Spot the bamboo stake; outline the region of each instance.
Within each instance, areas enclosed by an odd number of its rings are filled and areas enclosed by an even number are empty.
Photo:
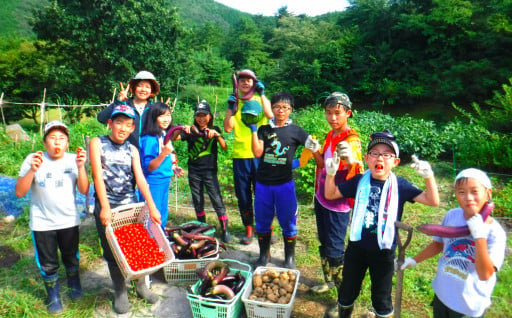
[[[44,118],[45,110],[45,104],[46,88],[44,88],[43,99],[41,103],[40,110],[40,134],[42,137],[43,133]]]
[[[3,100],[4,94],[3,91],[0,97],[0,108],[2,119],[4,126],[5,128],[6,124],[6,123],[3,110]]]

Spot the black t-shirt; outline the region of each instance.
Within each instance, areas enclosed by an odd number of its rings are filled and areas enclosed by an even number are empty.
[[[256,177],[256,180],[261,183],[271,185],[282,184],[292,180],[292,163],[296,150],[299,145],[304,145],[308,135],[303,129],[293,124],[280,127],[273,128],[269,125],[260,126],[258,130],[258,139],[263,141],[263,147],[264,147]]]
[[[379,250],[377,235],[378,211],[380,202],[381,194],[385,181],[377,180],[371,177],[370,182],[371,187],[368,200],[369,200],[365,214],[364,220],[365,220],[361,235],[361,240],[355,244],[360,244],[365,247],[372,250]],[[414,203],[413,199],[423,192],[422,190],[405,179],[397,176],[398,190],[398,205],[397,220],[401,220],[405,202],[409,202]],[[363,175],[361,173],[346,181],[337,185],[340,192],[344,197],[351,198],[355,198],[357,191],[357,186]]]
[[[189,170],[198,172],[206,170],[212,170],[217,171],[218,143],[217,138],[208,139],[205,133],[205,130],[199,130],[199,134],[191,133],[190,135],[183,132],[180,135],[182,139],[188,143],[188,166]],[[212,128],[220,134],[221,130],[217,125]]]

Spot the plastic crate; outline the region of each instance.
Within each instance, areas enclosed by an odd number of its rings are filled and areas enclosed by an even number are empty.
[[[291,316],[296,293],[298,288],[298,284],[300,276],[300,271],[296,270],[292,270],[296,276],[296,279],[292,295],[288,304],[281,304],[268,302],[264,302],[248,299],[252,292],[252,282],[247,288],[242,296],[242,300],[245,306],[247,318],[287,318]],[[270,269],[280,273],[284,271],[289,271],[291,269],[274,267],[257,267],[253,273],[253,275],[257,274],[261,274]]]
[[[168,283],[194,283],[198,278],[196,271],[198,269],[203,269],[209,262],[219,259],[219,243],[217,239],[216,241],[217,243],[216,254],[210,257],[195,259],[185,259],[181,260],[176,258],[173,262],[163,267],[164,273],[164,277]]]
[[[193,318],[238,318],[243,310],[243,302],[241,301],[241,297],[247,287],[252,285],[252,280],[251,265],[234,260],[228,259],[220,259],[230,266],[230,272],[239,272],[246,280],[240,291],[236,294],[234,298],[229,300],[221,300],[213,299],[197,295],[199,289],[201,285],[201,280],[199,280],[191,287],[191,291],[187,291],[187,299],[189,300],[192,312]],[[236,268],[235,266],[240,267],[242,268]]]
[[[106,237],[115,259],[126,281],[127,280],[133,280],[138,278],[155,272],[174,261],[175,257],[169,245],[169,243],[160,225],[156,224],[150,219],[148,209],[145,202],[131,204],[125,205],[112,209],[112,221],[106,228]],[[159,248],[164,254],[164,262],[158,265],[138,271],[134,271],[130,268],[114,234],[114,230],[125,225],[141,223],[150,235],[156,242]]]
[[[194,221],[191,221],[180,224],[180,226],[183,226],[189,224],[198,224],[203,226],[210,225],[206,223],[204,223],[196,220],[192,220]],[[204,235],[209,236],[214,236],[216,231],[215,227],[212,227],[212,228],[205,232],[204,231]]]

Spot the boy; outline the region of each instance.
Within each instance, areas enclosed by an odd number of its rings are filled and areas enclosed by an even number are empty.
[[[103,256],[107,263],[114,286],[114,310],[120,314],[128,312],[130,307],[124,278],[115,260],[105,235],[105,228],[111,221],[111,209],[123,205],[138,202],[135,190],[136,185],[146,201],[151,219],[156,223],[160,224],[160,215],[151,196],[149,187],[144,177],[137,148],[127,141],[128,138],[135,128],[134,121],[136,117],[133,107],[121,104],[114,107],[108,125],[111,130],[110,135],[93,138],[90,143],[90,151],[92,174],[95,187],[95,203],[94,214],[98,233],[103,250]],[[158,296],[150,292],[145,283],[145,276],[141,276],[136,283],[136,289],[138,296],[145,299],[150,303],[158,302]]]
[[[320,242],[319,251],[325,283],[311,288],[314,293],[325,293],[335,286],[340,287],[344,260],[345,240],[346,231],[350,220],[350,212],[353,205],[353,199],[343,198],[335,200],[327,200],[324,196],[325,181],[326,175],[325,160],[332,157],[337,147],[350,148],[355,161],[341,161],[335,178],[337,184],[351,178],[355,175],[363,173],[364,168],[362,162],[361,143],[357,132],[348,126],[348,119],[353,117],[352,104],[348,96],[344,93],[334,92],[325,99],[324,106],[326,119],[332,129],[327,135],[323,146],[323,150],[314,154],[317,166],[317,179],[315,201],[315,211],[318,237]],[[333,316],[337,315],[338,310],[336,305],[331,312]]]
[[[246,235],[242,238],[241,243],[246,245],[251,243],[253,238],[253,225],[254,221],[253,198],[252,200],[255,183],[255,177],[259,162],[254,156],[251,150],[251,132],[247,126],[242,122],[240,109],[246,101],[256,101],[263,106],[263,111],[264,115],[257,125],[260,126],[267,123],[267,118],[270,119],[273,115],[270,107],[270,103],[265,94],[265,88],[262,82],[258,80],[253,71],[247,69],[237,72],[238,76],[234,84],[237,94],[230,95],[228,99],[228,108],[226,112],[226,116],[223,123],[225,132],[234,132],[234,139],[232,155],[233,161],[233,172],[235,192],[242,221],[246,231]]]
[[[60,313],[63,309],[60,299],[58,279],[59,262],[57,248],[61,253],[62,260],[66,268],[67,281],[70,292],[70,298],[74,300],[82,296],[79,274],[79,234],[80,216],[75,206],[76,188],[84,195],[88,193],[89,185],[87,174],[85,170],[86,152],[79,147],[76,154],[66,153],[69,143],[69,130],[63,122],[53,121],[45,125],[43,141],[46,150],[45,154],[39,151],[26,157],[20,169],[19,177],[15,186],[15,193],[17,197],[24,197],[31,189],[30,220],[29,224],[32,234],[36,261],[43,279],[48,296],[47,303],[48,311],[52,314]]]
[[[483,317],[485,310],[491,305],[491,295],[496,283],[496,273],[502,266],[504,259],[506,244],[506,235],[501,225],[489,216],[485,222],[479,213],[487,202],[492,199],[492,185],[490,180],[483,171],[471,168],[462,171],[455,177],[455,191],[457,200],[460,207],[448,211],[443,220],[441,225],[450,226],[469,226],[470,235],[453,238],[434,236],[433,242],[413,258],[407,258],[401,268],[402,269],[413,267],[418,263],[434,256],[442,252],[443,256],[439,260],[437,273],[432,284],[435,294],[433,304],[433,316],[437,318],[450,317]]]
[[[376,312],[376,317],[391,317],[393,313],[392,298],[392,278],[394,273],[395,243],[395,221],[401,220],[405,202],[417,202],[431,206],[439,206],[439,198],[437,185],[431,168],[427,161],[420,161],[414,164],[416,172],[424,178],[427,190],[423,191],[410,183],[406,179],[394,176],[392,169],[399,164],[399,149],[394,136],[388,130],[371,134],[367,153],[364,157],[369,170],[361,175],[356,175],[352,178],[336,186],[334,179],[341,159],[348,161],[355,161],[349,147],[335,151],[332,158],[327,159],[326,164],[327,175],[325,186],[325,199],[332,200],[342,198],[356,198],[350,228],[350,238],[345,255],[341,286],[338,290],[338,309],[340,318],[350,317],[353,310],[354,303],[360,292],[361,284],[368,268],[370,272],[371,282],[372,304]]]
[[[261,158],[256,176],[255,209],[256,229],[260,251],[256,266],[265,266],[270,261],[271,225],[276,214],[283,233],[285,257],[283,267],[295,269],[295,261],[294,257],[297,234],[297,202],[294,183],[292,176],[292,163],[296,149],[299,145],[303,145],[314,153],[320,150],[320,144],[301,128],[293,124],[289,117],[294,105],[294,100],[291,94],[284,92],[280,92],[273,95],[271,102],[274,117],[270,120],[268,125],[263,125],[258,129],[256,124],[249,125],[252,135],[252,150],[256,158]]]

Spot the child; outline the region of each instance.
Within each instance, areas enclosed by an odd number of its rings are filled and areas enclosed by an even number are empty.
[[[470,235],[452,238],[436,236],[433,237],[433,242],[413,258],[407,258],[401,268],[402,269],[413,267],[417,264],[442,252],[442,256],[439,260],[437,273],[432,284],[435,294],[433,304],[433,316],[437,318],[448,317],[483,317],[486,309],[491,305],[491,295],[496,283],[496,273],[502,266],[504,259],[506,244],[506,235],[501,225],[489,216],[485,222],[479,214],[483,207],[492,197],[492,188],[491,181],[483,171],[471,168],[462,171],[455,177],[455,191],[457,200],[460,207],[448,211],[443,220],[441,225],[450,226],[469,226]]]
[[[57,248],[61,253],[61,258],[66,268],[67,282],[72,300],[80,298],[82,293],[79,275],[79,234],[80,216],[75,206],[76,189],[84,195],[88,193],[89,185],[87,174],[85,170],[86,152],[78,147],[76,155],[65,152],[69,145],[69,131],[66,125],[58,121],[53,121],[45,125],[43,142],[47,152],[37,152],[26,157],[21,167],[15,187],[15,193],[17,197],[24,197],[31,189],[30,220],[29,224],[32,234],[36,261],[43,279],[48,296],[47,303],[48,311],[52,314],[60,313],[63,309],[60,299],[58,279],[59,262]]]
[[[141,147],[141,162],[144,174],[149,185],[150,191],[156,206],[160,213],[162,228],[165,228],[168,220],[168,197],[171,178],[174,174],[172,157],[176,155],[172,143],[163,144],[165,135],[172,122],[171,109],[165,104],[157,101],[149,110],[146,117],[146,121],[142,130]],[[180,167],[175,167],[178,176],[182,176],[183,172]]]
[[[232,239],[228,229],[228,218],[221,194],[217,174],[217,167],[218,145],[225,151],[228,148],[226,142],[220,134],[220,128],[213,125],[213,117],[209,104],[204,100],[196,106],[194,114],[194,124],[175,138],[187,141],[189,157],[188,164],[188,176],[191,193],[197,220],[204,223],[206,219],[204,208],[204,189],[206,189],[213,207],[218,217],[222,233],[221,240],[227,243],[231,243]]]
[[[315,210],[317,226],[317,231],[320,243],[319,250],[325,283],[321,285],[312,287],[312,291],[316,293],[322,293],[326,292],[335,285],[340,287],[345,245],[345,236],[350,218],[350,212],[353,205],[353,199],[343,198],[335,200],[327,200],[324,196],[324,188],[326,175],[325,160],[332,157],[338,147],[350,147],[353,154],[353,161],[341,161],[335,179],[336,184],[343,182],[357,174],[363,173],[363,168],[361,150],[361,143],[357,132],[348,126],[348,118],[353,116],[351,102],[346,94],[334,92],[325,99],[324,104],[326,119],[332,129],[327,135],[322,151],[315,154],[315,159],[317,163],[317,179],[315,201]],[[352,156],[346,158],[352,159]],[[337,314],[337,306],[335,310]]]
[[[111,209],[119,206],[138,202],[135,190],[135,184],[144,197],[149,209],[149,214],[154,223],[161,224],[160,215],[153,200],[141,168],[139,153],[136,147],[126,141],[135,128],[135,122],[136,115],[134,109],[124,104],[114,106],[108,125],[111,130],[110,135],[93,138],[90,143],[90,156],[92,172],[95,188],[95,201],[94,214],[98,233],[103,251],[103,256],[107,262],[115,293],[113,306],[115,311],[120,314],[128,312],[130,308],[125,281],[113,255],[105,235],[105,228],[111,221]],[[145,276],[141,276],[136,283],[136,289],[138,296],[145,299],[150,303],[158,302],[158,296],[150,292],[145,283]]]
[[[122,83],[119,84],[121,89],[117,99],[111,104],[101,111],[97,116],[97,120],[102,123],[106,124],[111,117],[114,107],[120,104],[124,104],[134,109],[135,119],[134,118],[135,128],[127,140],[139,149],[140,149],[140,138],[147,111],[151,107],[152,103],[151,98],[155,98],[159,91],[159,85],[153,74],[147,71],[140,71],[132,78],[130,80],[126,88],[124,88]],[[134,96],[132,98],[128,98],[128,91]]]
[[[246,245],[251,243],[253,238],[254,215],[253,211],[253,193],[255,186],[255,178],[258,167],[259,160],[254,157],[251,148],[251,132],[247,126],[242,122],[240,109],[246,101],[256,101],[263,106],[263,111],[264,115],[257,125],[260,126],[267,123],[267,118],[270,119],[273,115],[270,107],[270,103],[265,94],[265,88],[262,82],[258,80],[253,71],[246,69],[238,72],[235,85],[236,94],[230,95],[228,99],[228,107],[224,121],[224,129],[226,133],[234,131],[234,139],[232,155],[233,161],[233,173],[235,192],[242,221],[245,228],[245,236],[241,239],[241,243]]]
[[[333,153],[333,157],[326,160],[327,175],[325,185],[325,199],[332,200],[342,198],[355,198],[350,230],[350,239],[345,254],[341,286],[338,290],[338,300],[339,318],[350,317],[353,310],[354,303],[360,292],[361,285],[367,269],[369,269],[371,280],[372,304],[376,312],[377,317],[391,317],[393,313],[392,296],[392,280],[394,272],[395,245],[395,221],[401,220],[405,202],[417,202],[431,206],[437,206],[439,202],[437,185],[431,168],[427,161],[419,161],[415,166],[416,172],[424,178],[427,190],[423,191],[410,183],[406,179],[394,176],[392,169],[399,164],[399,149],[394,136],[388,130],[371,134],[367,153],[364,157],[369,170],[337,185],[335,183],[335,176],[338,170],[340,159],[347,161],[355,161],[349,147],[342,150],[340,156],[337,150]]]
[[[304,145],[314,153],[320,150],[320,144],[301,128],[293,124],[289,117],[294,105],[294,100],[291,94],[284,92],[280,92],[273,95],[271,103],[274,116],[267,125],[263,125],[258,129],[256,124],[249,125],[252,135],[252,150],[256,158],[261,158],[256,176],[255,209],[256,229],[260,251],[256,266],[265,266],[270,260],[271,226],[275,214],[283,231],[285,258],[283,267],[295,269],[295,247],[297,236],[297,202],[294,183],[292,175],[292,163],[296,149],[300,145]]]

